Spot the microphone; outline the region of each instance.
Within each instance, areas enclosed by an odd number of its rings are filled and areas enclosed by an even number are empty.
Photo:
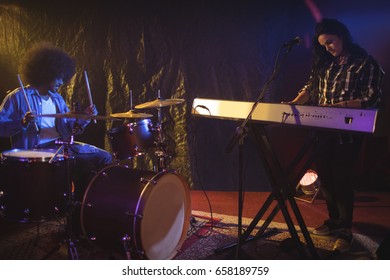
[[[295,45],[299,45],[301,42],[301,38],[298,36],[296,36],[296,37],[289,41],[283,44],[283,47],[288,47],[290,48]]]

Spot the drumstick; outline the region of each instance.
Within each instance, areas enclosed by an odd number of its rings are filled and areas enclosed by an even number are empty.
[[[130,111],[134,110],[133,109],[132,96],[132,91],[131,89],[129,93],[130,97]]]
[[[28,108],[29,111],[32,112],[31,107],[28,100],[24,87],[19,74],[18,73],[17,77],[21,88],[23,92],[23,94],[25,98],[25,100],[27,104]],[[39,132],[38,126],[37,126],[36,122],[34,122],[36,131]]]
[[[91,92],[89,83],[88,78],[87,72],[85,69],[84,73],[86,86],[89,100],[90,105],[93,109],[93,104]],[[94,123],[96,124],[96,119],[94,119]]]

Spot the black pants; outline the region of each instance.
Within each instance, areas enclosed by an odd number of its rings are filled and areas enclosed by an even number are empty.
[[[81,204],[82,204],[84,195],[93,177],[105,166],[112,164],[112,158],[111,154],[104,150],[88,144],[78,142],[70,147],[67,151],[69,155],[68,165],[67,167],[69,183],[73,182],[74,189],[73,190],[73,196],[71,205],[68,205],[68,211],[71,211],[72,225],[72,235],[76,237],[80,236],[81,232],[80,216]],[[39,149],[58,149],[54,142],[50,142],[40,146]]]
[[[342,134],[325,134],[319,136],[320,149],[318,157],[316,161],[317,170],[321,181],[321,191],[326,201],[329,217],[329,219],[337,223],[341,226],[347,228],[352,228],[354,196],[354,188],[358,178],[356,166],[362,142],[362,136],[358,135]]]
[[[89,144],[78,142],[73,143],[67,151],[67,152],[71,159],[69,167],[69,171],[71,175],[71,179],[74,184],[74,196],[77,201],[81,201],[83,197],[85,191],[93,177],[97,173],[104,167],[112,163],[112,155],[106,151],[95,146]],[[60,147],[54,143],[56,142],[50,142],[39,146],[38,148],[43,149],[49,149],[56,150]]]

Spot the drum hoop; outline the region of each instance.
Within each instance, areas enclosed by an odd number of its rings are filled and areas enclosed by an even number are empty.
[[[135,229],[137,228],[138,218],[139,217],[138,215],[140,208],[142,199],[146,191],[149,187],[151,183],[160,173],[157,173],[151,177],[145,185],[145,187],[144,187],[139,195],[137,203],[135,209],[134,213],[133,226],[133,236],[137,236],[134,234],[136,234]],[[142,218],[139,219],[142,220]]]
[[[151,120],[147,118],[145,119],[143,119],[130,123],[136,126],[145,125],[149,125],[151,122]]]
[[[140,209],[142,199],[145,193],[148,189],[152,181],[157,180],[157,179],[165,174],[169,173],[172,174],[177,174],[174,172],[167,171],[163,171],[153,175],[152,177],[148,179],[148,181],[145,185],[140,194],[135,208],[135,217],[133,226],[136,226],[136,221],[138,216],[137,216]]]
[[[1,158],[4,162],[4,160],[8,160],[18,162],[46,162],[50,161],[57,151],[54,149],[13,149],[12,150],[8,150],[1,153]],[[48,153],[48,155],[44,156],[43,155],[36,157],[30,156],[26,156],[20,157],[15,155],[23,153],[27,153],[30,152],[39,152]],[[58,154],[55,160],[56,161],[60,161],[64,160],[64,154]],[[51,153],[50,155],[49,157],[49,153]]]

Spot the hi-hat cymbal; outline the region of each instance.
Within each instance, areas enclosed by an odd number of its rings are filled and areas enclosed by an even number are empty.
[[[131,111],[121,113],[117,113],[111,114],[111,117],[122,118],[149,118],[154,116],[152,114],[140,113],[136,112],[132,110],[129,110]]]
[[[93,120],[103,120],[120,121],[120,119],[118,119],[111,117],[104,116],[92,115],[80,112],[71,112],[71,111],[66,113],[52,114],[45,114],[37,115],[37,117],[44,117],[63,118],[72,118],[76,119]]]
[[[182,99],[156,99],[156,100],[148,102],[141,104],[135,106],[136,109],[155,108],[161,107],[170,106],[182,103],[186,100]]]

